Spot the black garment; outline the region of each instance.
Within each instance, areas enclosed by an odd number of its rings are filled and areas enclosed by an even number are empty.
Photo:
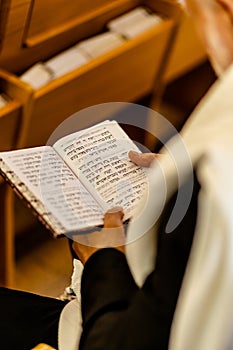
[[[0,288],[0,302],[1,306],[0,319],[0,348],[6,350],[27,350],[31,349],[40,343],[46,343],[57,349],[58,333],[58,323],[61,312],[66,303],[57,299],[44,297],[33,294],[4,288]]]
[[[82,308],[84,329],[81,340],[80,350],[92,350],[96,349],[107,350],[145,350],[162,350],[167,349],[171,324],[178,296],[190,250],[196,221],[197,205],[197,197],[199,186],[196,180],[191,204],[185,217],[177,229],[169,234],[164,233],[166,223],[174,203],[175,197],[169,202],[163,215],[164,220],[160,225],[158,248],[155,270],[148,277],[141,290],[136,286],[129,269],[124,255],[115,249],[103,249],[95,253],[88,261],[85,266],[82,281]],[[66,303],[62,301],[24,292],[0,288],[0,301],[1,305],[0,330],[1,348],[5,350],[29,350],[41,341],[57,348],[58,331],[58,325],[60,314]]]
[[[168,348],[169,334],[176,305],[192,242],[196,222],[197,208],[197,196],[200,189],[196,179],[191,203],[185,217],[176,229],[170,234],[165,233],[166,224],[175,201],[176,196],[171,200],[162,216],[164,219],[160,226],[159,234],[158,251],[155,270],[148,276],[141,290],[135,284],[123,254],[115,249],[103,249],[94,254],[87,262],[85,266],[81,284],[83,324],[83,332],[80,345],[81,350],[107,349],[112,350],[132,350],[143,349],[164,350]]]

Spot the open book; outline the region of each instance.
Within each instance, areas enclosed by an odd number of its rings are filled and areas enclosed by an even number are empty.
[[[44,146],[5,152],[0,152],[0,172],[16,191],[34,210],[40,219],[52,233],[55,237],[59,235],[76,233],[93,227],[102,225],[104,213],[113,206],[118,205],[122,207],[125,215],[123,220],[127,220],[132,216],[135,209],[142,196],[146,195],[148,186],[146,171],[132,163],[128,157],[128,150],[134,150],[139,151],[137,147],[116,121],[105,121],[86,129],[73,133],[60,139],[51,146]]]

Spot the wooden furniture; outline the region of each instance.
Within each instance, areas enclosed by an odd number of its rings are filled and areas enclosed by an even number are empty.
[[[18,72],[30,66],[35,62],[46,59],[52,56],[56,53],[76,43],[82,39],[103,31],[107,22],[111,19],[120,15],[135,7],[142,5],[150,7],[158,12],[167,14],[170,18],[176,16],[177,7],[172,0],[145,1],[141,0],[98,0],[94,1],[88,0],[81,0],[73,2],[68,2],[64,0],[1,0],[0,7],[1,23],[1,35],[2,50],[0,60],[0,66],[12,72]]]
[[[95,0],[81,0],[73,2],[62,0],[0,0],[0,66],[2,70],[0,76],[2,90],[13,98],[12,102],[1,110],[0,127],[5,123],[11,131],[11,137],[3,138],[0,150],[39,145],[44,144],[54,129],[65,119],[72,114],[86,107],[101,103],[114,101],[127,102],[133,102],[153,92],[163,75],[168,54],[181,13],[179,6],[173,0]],[[97,58],[37,90],[32,89],[29,85],[20,81],[18,75],[38,61],[44,61],[50,58],[81,40],[105,31],[107,22],[112,19],[140,5],[145,6],[162,15],[164,19],[161,24],[133,39],[127,41],[119,47]],[[14,217],[12,191],[3,184],[1,190],[1,262],[0,283],[8,286],[12,286],[14,267]],[[5,136],[2,128],[0,133]]]
[[[187,13],[183,11],[177,31],[176,37],[173,43],[173,47],[170,52],[170,56],[168,60],[165,73],[163,79],[164,83],[167,84],[173,80],[191,70],[203,62],[207,59],[206,51],[203,46],[197,33],[192,20]]]
[[[10,99],[9,103],[4,107],[0,108],[0,151],[7,151],[19,147],[23,141],[21,137],[23,128],[28,118],[32,95],[32,89],[20,81],[10,74],[0,70],[0,90],[5,92]],[[11,285],[13,280],[14,262],[14,225],[13,192],[9,186],[0,178],[0,237],[1,241],[0,248],[0,257],[1,261],[0,266],[0,284]]]
[[[192,20],[186,12],[182,11],[180,18],[179,25],[170,49],[168,59],[165,64],[166,65],[164,73],[160,80],[159,87],[156,92],[153,99],[153,107],[155,110],[159,110],[160,105],[163,94],[165,89],[167,85],[179,77],[190,71],[199,65],[207,60],[206,50],[205,50],[197,33]],[[151,134],[147,134],[145,142],[146,146],[150,149],[154,149],[154,145],[158,140]],[[155,130],[156,128],[162,126],[156,125],[155,127],[153,117],[152,119],[148,118],[148,130]]]
[[[69,44],[78,42],[82,38],[95,35],[103,31],[109,20],[139,5],[145,5],[153,11],[164,15],[164,20],[161,24],[132,40],[128,40],[121,46],[93,60],[81,67],[55,80],[43,87],[34,91],[32,113],[26,134],[25,145],[35,145],[44,144],[51,133],[65,118],[82,109],[96,104],[114,101],[129,102],[136,101],[151,92],[159,81],[173,34],[180,12],[179,7],[173,5],[173,1],[135,1],[123,0],[113,1],[99,0],[87,10],[87,3],[81,0],[79,11],[74,11],[73,6],[77,6],[72,3],[71,9],[64,6],[64,1],[60,1],[66,14],[58,16],[56,20],[48,17],[48,12],[44,11],[44,0],[39,7],[36,0],[30,15],[31,20],[27,35],[23,37],[23,46],[12,45],[16,42],[16,32],[12,33],[7,25],[5,41],[0,59],[0,65],[11,70],[18,70],[26,67],[29,59],[31,64],[49,57],[51,49],[54,54]],[[39,18],[44,16],[45,28],[33,13],[38,13]],[[13,1],[12,8],[7,15],[12,16],[14,12]],[[55,1],[48,1],[49,6],[55,6]],[[22,21],[22,12],[16,16]],[[11,56],[15,58],[11,65]],[[22,7],[25,11],[26,2]],[[69,36],[69,41],[65,36]]]

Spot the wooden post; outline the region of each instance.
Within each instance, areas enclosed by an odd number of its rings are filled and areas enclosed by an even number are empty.
[[[0,270],[0,285],[3,286],[11,287],[13,283],[14,273],[14,212],[13,207],[14,203],[13,198],[14,195],[12,189],[5,183],[0,183],[0,242],[1,240],[0,249],[0,255],[1,259]]]

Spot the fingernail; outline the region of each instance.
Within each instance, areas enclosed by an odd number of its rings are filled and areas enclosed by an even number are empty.
[[[119,206],[116,206],[112,208],[107,211],[107,213],[110,213],[123,212],[123,208]]]
[[[136,156],[140,155],[138,154],[140,153],[132,150],[127,153],[129,154],[130,153]]]

